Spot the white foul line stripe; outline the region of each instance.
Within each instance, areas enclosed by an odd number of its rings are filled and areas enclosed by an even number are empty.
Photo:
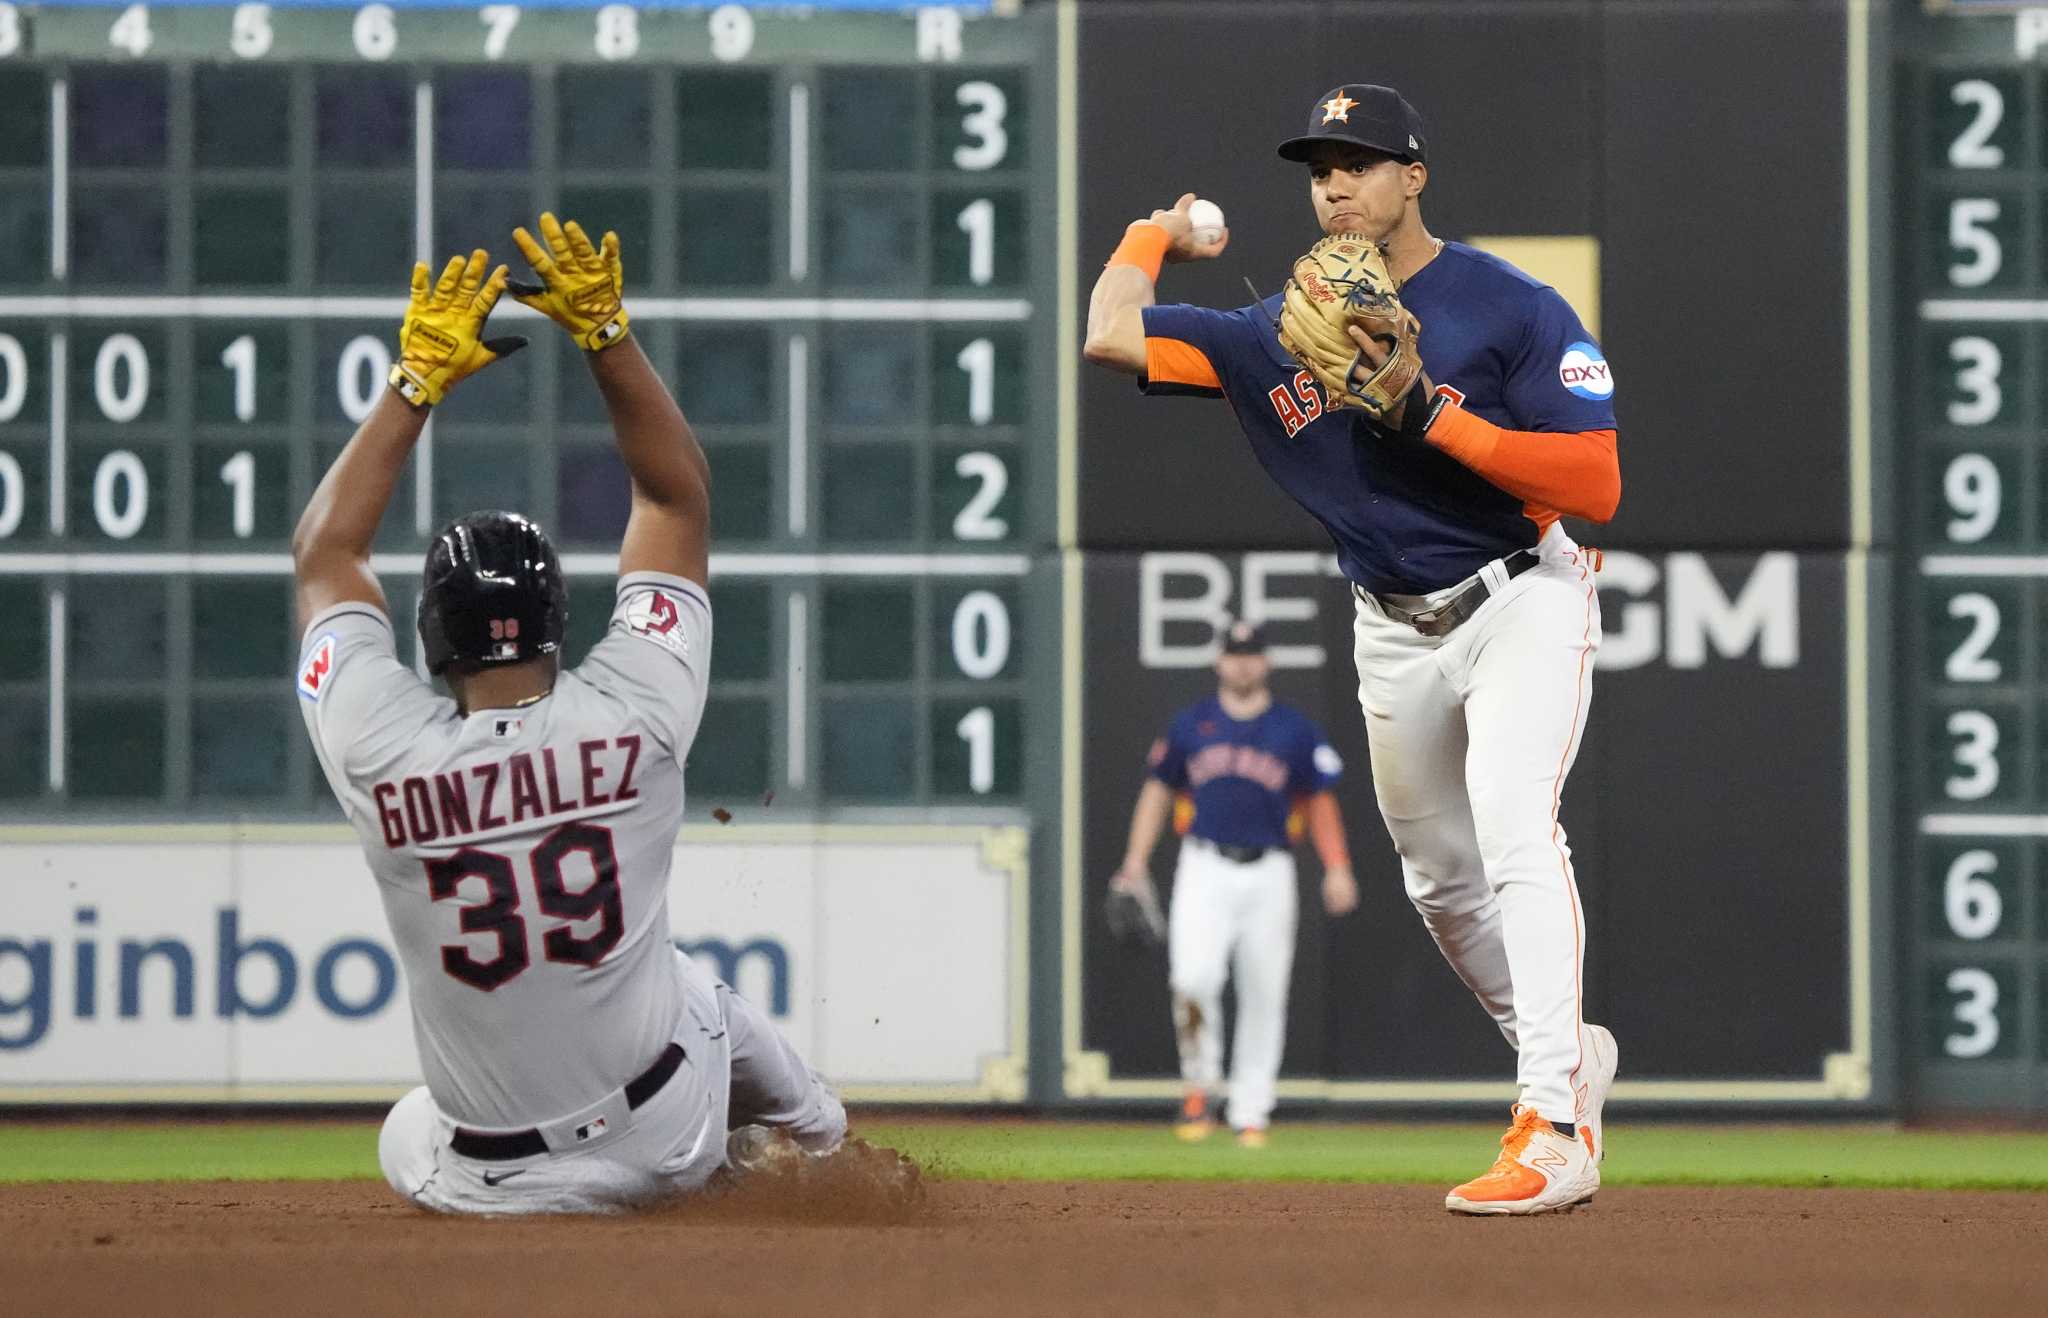
[[[31,318],[361,319],[401,320],[406,304],[402,297],[260,296],[198,295],[194,296],[24,295],[0,297],[0,317]],[[880,299],[813,297],[634,298],[629,301],[633,318],[650,321],[931,321],[942,322],[1025,321],[1033,314],[1030,301],[1022,299]],[[537,320],[540,314],[508,299],[501,302],[493,316]]]
[[[1031,562],[1027,556],[998,554],[824,553],[820,554],[737,553],[711,555],[712,576],[761,577],[861,576],[1018,577],[1028,574]],[[289,553],[28,553],[0,554],[0,576],[53,575],[144,575],[285,576],[293,571]],[[561,555],[564,573],[572,577],[617,575],[618,561],[616,553],[570,553]],[[423,554],[379,553],[371,556],[372,571],[389,576],[419,572]]]
[[[1932,836],[2048,837],[2048,816],[2034,815],[2001,815],[1946,814],[1924,816],[1920,823],[1920,832]]]

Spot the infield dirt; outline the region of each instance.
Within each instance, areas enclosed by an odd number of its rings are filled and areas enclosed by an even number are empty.
[[[0,1187],[0,1311],[14,1318],[66,1315],[437,1315],[875,1315],[1430,1314],[1562,1315],[2012,1313],[2032,1311],[2048,1287],[2048,1194],[1620,1187],[1569,1216],[1520,1220],[1456,1219],[1441,1210],[1442,1187],[1213,1183],[1013,1183],[939,1180],[911,1220],[890,1220],[858,1203],[788,1206],[735,1199],[629,1218],[476,1221],[436,1218],[401,1204],[378,1182],[51,1183]]]

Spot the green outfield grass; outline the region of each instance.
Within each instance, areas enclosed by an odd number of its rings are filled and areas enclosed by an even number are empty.
[[[904,1150],[943,1176],[976,1179],[1080,1180],[1117,1179],[1311,1180],[1433,1184],[1463,1180],[1484,1168],[1500,1131],[1493,1125],[1282,1124],[1265,1150],[1242,1150],[1224,1136],[1193,1147],[1176,1142],[1164,1126],[992,1119],[866,1121],[860,1133]],[[1904,1132],[1877,1126],[1690,1126],[1624,1123],[1612,1132],[1606,1184],[1706,1184],[2013,1189],[2048,1191],[2048,1133]],[[249,1122],[0,1123],[0,1181],[376,1178],[376,1123],[253,1121]]]

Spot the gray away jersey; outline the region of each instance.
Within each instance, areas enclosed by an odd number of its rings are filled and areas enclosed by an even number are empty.
[[[397,659],[390,619],[367,603],[338,604],[311,619],[302,641],[297,690],[318,758],[367,855],[405,971],[426,1083],[437,1105],[457,1121],[484,1127],[521,1127],[580,1109],[647,1068],[672,1038],[683,1006],[667,904],[672,855],[684,807],[683,761],[698,727],[708,684],[712,630],[709,601],[700,585],[661,573],[622,577],[608,632],[577,669],[561,673],[551,695],[523,708],[462,713]]]

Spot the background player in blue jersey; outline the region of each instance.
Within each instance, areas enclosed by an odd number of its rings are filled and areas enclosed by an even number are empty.
[[[1226,975],[1235,970],[1237,1022],[1231,1053],[1228,1122],[1248,1147],[1264,1147],[1284,1044],[1287,997],[1295,946],[1298,902],[1293,845],[1306,822],[1324,864],[1323,899],[1329,913],[1340,916],[1356,908],[1358,897],[1339,811],[1330,790],[1343,765],[1316,725],[1301,712],[1272,698],[1262,630],[1242,620],[1226,629],[1217,663],[1218,691],[1181,711],[1151,748],[1149,775],[1134,810],[1124,863],[1111,883],[1131,890],[1150,890],[1150,858],[1170,812],[1183,836],[1171,899],[1168,944],[1174,1022],[1186,1094],[1176,1132],[1183,1140],[1201,1140],[1213,1132],[1212,1095],[1222,1084],[1222,993]]]
[[[1381,423],[1336,402],[1277,342],[1281,296],[1231,311],[1153,303],[1161,262],[1216,257],[1230,235],[1198,242],[1188,215],[1194,193],[1130,226],[1090,297],[1087,359],[1138,376],[1145,391],[1226,398],[1262,467],[1330,532],[1356,596],[1355,651],[1378,804],[1401,859],[1407,891],[1444,955],[1517,1050],[1520,1098],[1492,1169],[1448,1194],[1453,1212],[1524,1214],[1568,1208],[1593,1196],[1605,1147],[1600,1115],[1618,1056],[1611,1035],[1582,1019],[1583,914],[1558,809],[1584,729],[1600,625],[1593,561],[1559,526],[1560,514],[1607,521],[1620,499],[1613,375],[1593,338],[1556,291],[1484,251],[1432,237],[1421,216],[1429,156],[1422,117],[1392,88],[1350,83],[1317,100],[1305,134],[1280,144],[1282,158],[1306,165],[1309,200],[1325,234],[1355,233],[1381,245],[1404,307],[1420,321],[1419,355],[1434,392],[1418,386]],[[1386,349],[1354,331],[1366,371],[1385,361]]]

